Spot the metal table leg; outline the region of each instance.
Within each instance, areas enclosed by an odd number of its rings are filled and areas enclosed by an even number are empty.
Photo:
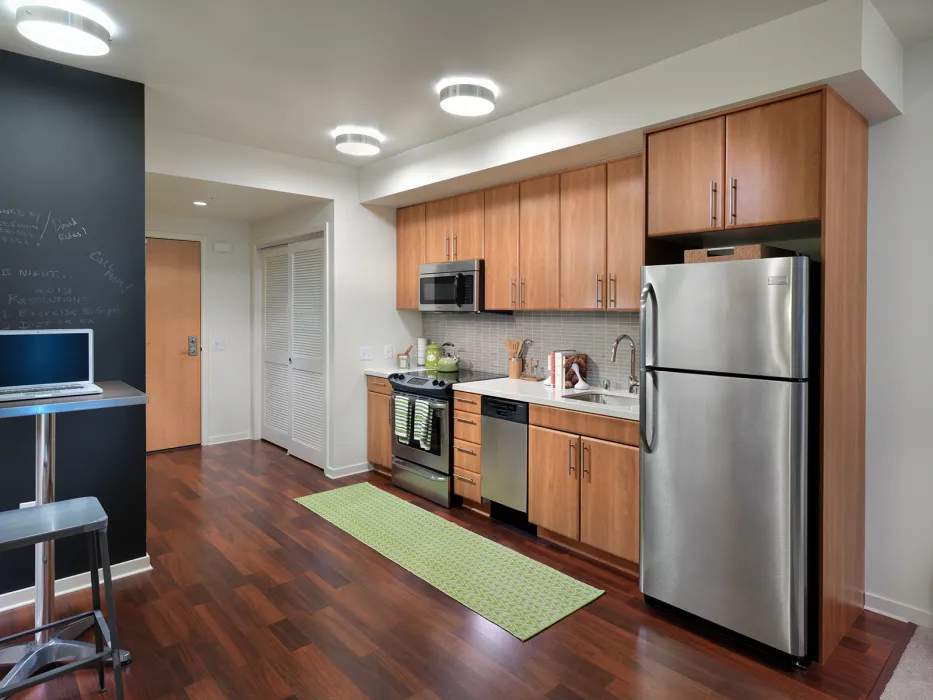
[[[91,629],[94,621],[88,620],[68,626],[55,633],[50,630],[38,631],[34,642],[13,645],[0,649],[0,665],[14,665],[13,669],[0,682],[0,697],[5,686],[10,686],[32,675],[48,664],[89,658],[97,654],[95,645],[74,640]],[[56,414],[37,414],[36,419],[36,450],[35,454],[36,484],[36,505],[52,503],[55,499]],[[35,545],[35,626],[40,627],[52,623],[54,617],[55,581],[54,542],[45,542]],[[120,650],[121,666],[130,663],[132,659],[130,651]]]

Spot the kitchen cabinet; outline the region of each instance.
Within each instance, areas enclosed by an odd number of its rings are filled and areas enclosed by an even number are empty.
[[[397,265],[396,302],[397,309],[418,309],[419,301],[419,267],[423,260],[425,228],[425,204],[397,209],[396,236]]]
[[[390,421],[391,396],[377,391],[367,391],[367,457],[377,470],[385,472],[391,472],[392,453],[392,427]]]
[[[727,182],[725,224],[727,228],[766,225],[819,219],[821,214],[822,144],[822,93],[813,93],[728,114],[725,118],[725,162]]]
[[[639,450],[635,447],[584,437],[581,441],[580,534],[580,542],[635,563],[639,561]]]
[[[568,310],[602,309],[606,307],[606,196],[606,164],[593,166],[560,173],[560,308]]]
[[[518,287],[520,280],[519,257],[519,201],[520,185],[516,183],[486,190],[485,195],[485,240],[484,244],[485,258],[485,306],[487,310],[514,310],[518,308]]]
[[[606,264],[607,280],[606,287],[607,309],[638,310],[640,305],[640,269],[644,262],[644,187],[643,158],[641,154],[607,163],[606,252]]]
[[[576,435],[529,425],[528,440],[528,517],[530,522],[563,536],[575,540],[579,540],[580,509],[579,465],[580,438]]]
[[[560,308],[560,178],[558,174],[520,182],[519,251],[520,280],[518,293],[519,307],[524,310],[555,310]]]
[[[453,198],[447,198],[426,203],[425,210],[424,263],[441,263],[450,260],[451,248],[451,239],[453,223]]]
[[[651,133],[646,137],[647,165],[647,232],[649,236],[669,235],[722,229],[724,225],[723,208],[724,186],[725,117],[717,117]]]

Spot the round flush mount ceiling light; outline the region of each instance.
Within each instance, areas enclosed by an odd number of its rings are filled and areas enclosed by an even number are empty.
[[[99,56],[107,54],[110,49],[111,34],[107,28],[95,20],[83,15],[62,8],[37,5],[26,5],[16,8],[16,28],[22,36],[44,47],[72,54],[86,56]]]
[[[440,81],[435,88],[439,96],[441,109],[449,113],[460,116],[482,116],[493,111],[499,90],[495,83],[487,79],[460,77],[451,77]]]
[[[356,156],[370,156],[378,154],[381,149],[381,145],[385,138],[378,130],[369,127],[349,126],[341,126],[333,131],[332,135],[335,139],[335,147],[340,152]]]

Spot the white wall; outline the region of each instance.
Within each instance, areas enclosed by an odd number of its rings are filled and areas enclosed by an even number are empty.
[[[251,438],[250,413],[250,369],[251,347],[250,322],[250,229],[247,223],[158,215],[148,215],[147,220],[147,235],[154,233],[171,236],[204,237],[207,242],[205,277],[202,281],[202,345],[206,361],[202,385],[206,394],[203,443],[211,444]],[[213,252],[213,242],[226,242],[232,245],[231,253]],[[227,349],[218,352],[212,349],[213,339],[223,339]]]
[[[395,242],[394,209],[368,208],[359,204],[358,173],[356,169],[165,130],[147,129],[146,171],[288,192],[333,200],[333,338],[333,372],[330,378],[334,399],[331,409],[332,431],[327,473],[337,475],[368,468],[365,436],[366,408],[365,383],[362,371],[366,363],[357,360],[360,345],[373,345],[376,358],[380,356],[376,349],[388,344],[402,349],[420,334],[420,315],[416,312],[398,312],[395,308]]]
[[[933,627],[933,274],[929,271],[933,255],[933,40],[909,48],[905,54],[905,114],[870,129],[869,190],[866,488],[866,605],[878,610]]]

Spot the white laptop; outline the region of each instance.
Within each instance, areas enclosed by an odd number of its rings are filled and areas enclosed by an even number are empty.
[[[102,393],[102,389],[94,384],[93,365],[94,350],[92,329],[74,330],[46,330],[0,331],[0,402],[40,399]]]

